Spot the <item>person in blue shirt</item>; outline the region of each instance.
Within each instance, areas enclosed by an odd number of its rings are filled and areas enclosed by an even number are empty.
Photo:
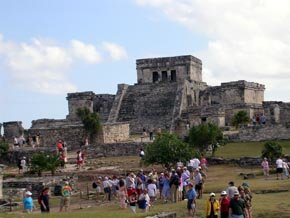
[[[30,191],[26,191],[28,192],[25,192],[25,197],[24,195],[23,201],[24,211],[28,213],[31,213],[33,210],[34,206],[33,201],[31,195],[32,197],[32,193]]]
[[[188,213],[188,217],[195,217],[196,200],[197,195],[195,189],[194,191],[193,184],[191,183],[188,184],[189,189],[186,194],[186,198],[188,199],[187,204]]]

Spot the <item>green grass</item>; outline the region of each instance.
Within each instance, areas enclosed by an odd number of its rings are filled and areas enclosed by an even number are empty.
[[[261,167],[242,168],[232,165],[219,165],[215,166],[210,166],[204,189],[205,193],[202,199],[197,199],[197,211],[198,217],[204,217],[204,206],[209,192],[215,192],[218,196],[221,191],[226,189],[229,181],[235,181],[236,185],[240,185],[245,182],[239,173],[253,173],[257,175],[256,178],[247,180],[246,181],[250,186],[253,193],[253,213],[255,218],[290,218],[290,204],[289,197],[290,179],[284,180],[276,180],[275,174],[272,174],[269,180],[265,180],[261,174]],[[82,209],[80,209],[80,201],[77,195],[72,198],[74,205],[72,212],[62,213],[58,212],[59,199],[55,197],[50,198],[53,209],[50,214],[40,214],[39,210],[31,214],[25,214],[19,209],[11,213],[0,213],[0,218],[35,218],[39,217],[84,218],[128,218],[141,218],[161,212],[176,211],[177,217],[186,218],[186,202],[182,201],[175,204],[158,202],[154,206],[150,212],[145,214],[139,211],[134,215],[129,209],[123,210],[119,209],[118,202],[98,206],[91,200],[82,200]],[[264,142],[249,142],[245,143],[230,143],[218,150],[216,156],[221,156],[225,158],[238,158],[242,156],[251,156],[253,157],[260,156]],[[121,157],[99,158],[96,165],[103,166],[119,166],[124,171],[131,169],[135,171],[139,169],[138,163],[139,159],[137,156]],[[283,147],[284,154],[290,154],[290,141],[278,141]],[[255,194],[268,190],[288,190],[287,192],[260,194]]]
[[[232,143],[226,144],[226,145],[219,148],[216,153],[216,156],[226,158],[237,158],[245,156],[252,157],[257,157],[261,156],[261,152],[264,146],[264,142],[245,142],[241,143]],[[283,154],[290,154],[290,140],[285,140],[281,141],[276,141],[282,146],[283,150]]]

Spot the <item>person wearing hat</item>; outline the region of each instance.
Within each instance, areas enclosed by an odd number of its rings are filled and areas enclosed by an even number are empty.
[[[234,197],[230,200],[229,211],[229,217],[234,218],[245,218],[245,202],[242,198],[241,200],[239,192],[238,190],[234,192]]]
[[[221,196],[219,200],[220,204],[220,218],[229,218],[229,208],[230,200],[227,195],[227,192],[226,191],[222,191],[221,194]]]
[[[60,203],[60,213],[63,209],[64,206],[65,210],[66,211],[67,211],[70,205],[70,199],[72,188],[70,186],[68,181],[65,181],[65,183],[63,187],[62,188],[62,197]]]
[[[196,207],[196,197],[197,195],[193,187],[193,185],[190,181],[190,183],[188,183],[188,188],[189,188],[186,194],[186,198],[188,199],[187,204],[188,213],[188,217],[195,217]]]
[[[24,211],[28,213],[31,213],[33,211],[34,205],[32,198],[32,193],[30,191],[26,191],[25,194],[24,198],[23,199],[23,203]]]
[[[206,200],[206,208],[205,206],[206,212],[206,217],[209,218],[218,218],[219,213],[220,209],[220,204],[218,200],[216,200],[215,195],[216,194],[212,192],[211,194],[210,192],[209,199]]]

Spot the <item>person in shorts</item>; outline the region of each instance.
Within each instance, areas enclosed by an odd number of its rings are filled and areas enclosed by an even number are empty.
[[[196,200],[196,196],[197,196],[192,183],[189,183],[188,186],[189,188],[186,194],[187,200],[188,198],[187,205],[188,213],[188,217],[195,217]]]
[[[60,213],[65,207],[65,211],[67,211],[70,205],[70,199],[72,188],[70,186],[68,181],[65,181],[65,185],[62,188],[62,196],[60,204]]]

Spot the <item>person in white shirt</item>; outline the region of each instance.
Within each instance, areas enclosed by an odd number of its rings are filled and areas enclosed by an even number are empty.
[[[155,183],[152,183],[154,182],[150,179],[146,182],[148,182],[147,191],[148,189],[148,194],[150,198],[150,202],[153,203],[155,201],[157,193],[157,188]]]
[[[279,179],[279,175],[282,180],[283,166],[283,161],[280,156],[276,161],[276,167],[277,181]]]
[[[105,192],[104,200],[106,200],[111,201],[111,197],[112,191],[111,192],[112,185],[108,177],[105,177],[103,182],[104,194]]]

